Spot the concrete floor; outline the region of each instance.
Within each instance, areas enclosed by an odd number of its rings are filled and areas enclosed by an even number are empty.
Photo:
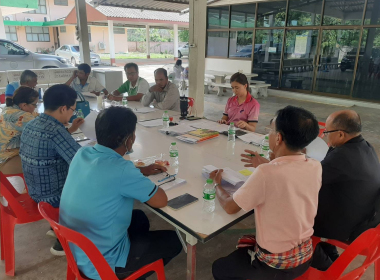
[[[50,238],[45,235],[49,228],[48,222],[41,221],[31,224],[16,226],[15,233],[16,277],[7,277],[4,272],[4,262],[0,261],[0,280],[62,280],[66,279],[66,257],[56,257],[50,254],[49,249],[54,244],[54,239]],[[197,280],[212,280],[211,267],[213,261],[232,252],[235,248],[238,238],[244,234],[254,232],[254,219],[252,215],[205,244],[197,244]],[[319,121],[324,121],[329,114],[344,107],[323,104],[319,103],[298,101],[279,97],[269,97],[265,99],[259,99],[261,107],[260,119],[257,131],[265,134],[265,128],[277,110],[289,104],[306,108],[314,113]],[[379,110],[359,107],[352,108],[361,114],[363,125],[363,135],[375,148],[380,156],[380,127],[378,123]],[[215,93],[205,95],[205,116],[210,119],[216,120],[220,118],[227,100],[232,93],[228,91],[224,97],[217,97]],[[184,251],[165,268],[167,280],[186,280],[186,255]],[[150,219],[152,230],[165,229],[173,229],[170,225],[146,209],[141,203],[136,203],[136,208],[143,209]],[[142,66],[140,71],[148,75],[157,65]],[[373,267],[370,268],[361,279],[366,280],[373,279]],[[364,258],[357,258],[349,268],[359,267]],[[148,280],[155,280],[156,276],[151,276]],[[148,77],[149,82],[153,82],[152,76]]]

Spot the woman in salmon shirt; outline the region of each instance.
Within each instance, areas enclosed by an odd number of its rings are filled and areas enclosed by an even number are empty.
[[[249,84],[247,78],[244,74],[238,72],[231,76],[231,84],[232,90],[235,95],[228,99],[223,116],[219,123],[224,124],[230,124],[232,121],[236,127],[254,132],[255,131],[258,120],[260,105],[257,100],[253,98],[249,91]]]

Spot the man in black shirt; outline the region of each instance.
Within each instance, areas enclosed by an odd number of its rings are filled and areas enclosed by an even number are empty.
[[[380,166],[378,157],[374,149],[361,135],[361,122],[360,117],[355,111],[349,110],[334,112],[327,118],[325,134],[331,147],[322,163],[322,187],[319,194],[319,205],[314,227],[316,236],[347,242],[351,242],[368,228],[375,227],[380,223],[380,213],[376,214],[380,195]],[[336,248],[326,243],[322,243],[316,249],[312,266],[322,270],[327,269],[338,256]]]

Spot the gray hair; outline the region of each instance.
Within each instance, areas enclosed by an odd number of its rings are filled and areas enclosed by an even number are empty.
[[[23,71],[20,77],[20,84],[23,85],[32,80],[33,79],[38,77],[36,73],[30,70],[27,70]]]
[[[338,129],[340,129],[344,131],[349,134],[357,134],[361,132],[362,128],[361,119],[359,114],[351,114],[344,112],[342,112],[334,118],[333,123],[334,126]]]

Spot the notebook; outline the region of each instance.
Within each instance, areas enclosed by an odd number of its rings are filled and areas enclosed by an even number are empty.
[[[181,135],[176,137],[178,139],[185,142],[190,143],[198,143],[207,140],[215,138],[219,136],[219,132],[213,130],[207,129],[195,129],[197,130],[190,131],[186,134]]]
[[[168,173],[164,172],[165,173],[161,173],[154,175],[150,175],[148,178],[154,183],[161,188],[166,191],[173,188],[181,185],[185,183],[187,181],[186,180],[176,177],[176,175],[169,175]]]

